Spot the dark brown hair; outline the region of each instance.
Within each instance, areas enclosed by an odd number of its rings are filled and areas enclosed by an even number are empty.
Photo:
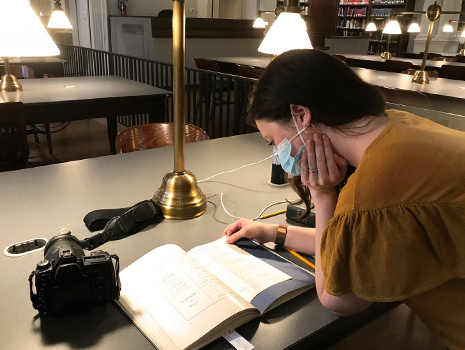
[[[304,106],[310,109],[312,116],[312,123],[320,123],[333,128],[343,130],[345,125],[368,116],[384,116],[385,100],[379,89],[363,81],[344,63],[325,53],[315,50],[291,50],[280,55],[272,61],[264,71],[254,88],[249,101],[247,123],[255,126],[255,120],[262,120],[286,125],[291,119],[290,105],[295,104]],[[307,216],[310,211],[310,193],[308,188],[301,183],[300,177],[293,177],[291,184],[307,207]]]

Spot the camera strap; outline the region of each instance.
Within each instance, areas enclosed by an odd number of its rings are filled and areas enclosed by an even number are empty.
[[[103,231],[93,236],[80,241],[82,248],[88,250],[94,249],[111,240],[118,240],[138,232],[152,223],[157,223],[162,221],[164,217],[159,207],[155,204],[153,200],[146,200],[136,204],[130,208],[108,209],[100,209],[89,213],[85,216],[84,221],[89,230],[94,231],[103,227]]]

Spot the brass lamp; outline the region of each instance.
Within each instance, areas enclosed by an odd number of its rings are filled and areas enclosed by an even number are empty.
[[[185,0],[173,0],[173,17],[172,21],[173,33],[173,79],[174,121],[174,171],[166,174],[163,179],[162,184],[153,196],[153,200],[160,206],[165,218],[172,219],[189,219],[202,215],[206,210],[206,197],[198,186],[194,174],[185,170],[184,163],[184,129],[186,109],[185,102]]]
[[[11,74],[9,59],[13,57],[25,57],[48,56],[58,55],[60,51],[26,0],[3,1],[3,7],[0,13],[0,57],[2,57],[5,65],[5,74],[1,79],[0,91],[4,92],[21,91],[22,87],[14,75]],[[18,19],[21,19],[21,25],[18,24]]]
[[[284,6],[284,11],[280,12],[276,20],[271,27],[262,42],[257,51],[268,54],[278,55],[286,51],[294,49],[311,49],[313,48],[308,34],[306,25],[300,13],[299,2],[294,0],[288,0],[286,6]]]
[[[389,48],[391,39],[391,35],[396,35],[401,34],[401,31],[399,23],[395,17],[392,17],[388,22],[383,30],[383,34],[388,34],[388,37],[386,51],[381,54],[381,58],[386,60],[391,59],[392,56],[390,52],[389,53]]]
[[[69,20],[63,10],[60,0],[55,0],[53,11],[51,17],[47,26],[48,28],[61,29],[72,29],[72,26]]]

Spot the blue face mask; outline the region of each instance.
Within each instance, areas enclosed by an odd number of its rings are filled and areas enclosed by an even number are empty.
[[[284,138],[277,146],[277,150],[280,162],[282,167],[284,171],[294,176],[301,176],[301,154],[305,146],[305,142],[300,134],[307,128],[300,130],[293,116],[294,123],[298,132],[296,135],[289,140]],[[292,146],[291,141],[298,136],[302,139],[303,144],[297,152],[294,157],[291,156]]]

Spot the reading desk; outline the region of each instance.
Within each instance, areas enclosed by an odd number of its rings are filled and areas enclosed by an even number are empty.
[[[116,153],[114,141],[117,133],[117,116],[148,113],[150,122],[164,121],[166,108],[166,98],[172,92],[118,76],[90,76],[86,77],[69,77],[38,79],[22,79],[23,92],[0,92],[0,102],[22,101],[25,106],[27,124],[34,124],[59,122],[107,117],[107,126],[111,153]]]
[[[36,238],[50,238],[60,233],[60,226],[64,226],[80,239],[91,236],[82,221],[85,214],[98,208],[122,208],[152,197],[160,184],[164,174],[171,171],[173,166],[173,147],[149,150],[0,173],[0,181],[2,185],[0,239],[2,249],[12,244]],[[152,349],[152,345],[114,303],[96,307],[89,312],[69,315],[57,318],[39,318],[30,301],[28,281],[29,275],[43,257],[43,250],[27,255],[12,257],[1,254],[0,312],[0,349],[78,349],[82,348],[109,349]],[[267,184],[272,170],[270,160],[198,183],[208,198],[207,212],[200,217],[187,221],[167,220],[122,240],[105,243],[100,249],[119,256],[122,269],[156,247],[170,243],[176,244],[185,250],[218,239],[227,224],[235,220],[226,214],[221,206],[219,193],[223,192],[224,206],[235,216],[254,218],[268,204],[286,199],[295,200],[296,196],[288,186],[276,187]],[[285,348],[308,349],[329,344],[357,329],[393,307],[393,304],[377,304],[363,313],[353,317],[338,317],[324,308],[317,299],[316,289],[305,293],[241,327],[236,330],[254,345],[256,349],[281,349]],[[186,169],[193,172],[198,180],[263,159],[271,154],[272,150],[257,133],[186,144]],[[229,349],[233,348],[221,338],[206,347],[210,349]],[[284,214],[266,219],[270,223],[285,223]],[[271,212],[286,208],[286,204],[280,204],[266,211]]]

